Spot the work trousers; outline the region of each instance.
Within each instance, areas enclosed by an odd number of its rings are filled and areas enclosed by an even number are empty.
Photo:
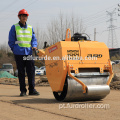
[[[18,71],[18,75],[20,87],[20,91],[23,92],[27,92],[25,81],[25,71],[27,73],[28,79],[29,88],[29,92],[33,92],[35,89],[34,90],[35,84],[35,72],[34,61],[32,60],[24,60],[23,58],[24,56],[27,57],[27,55],[15,55],[15,58]]]

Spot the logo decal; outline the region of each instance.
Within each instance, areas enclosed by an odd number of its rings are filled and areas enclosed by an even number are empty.
[[[56,50],[57,49],[58,49],[57,45],[53,46],[52,48],[48,49],[49,53],[50,53]]]
[[[101,54],[88,54],[87,57],[93,57],[102,58],[103,55]]]

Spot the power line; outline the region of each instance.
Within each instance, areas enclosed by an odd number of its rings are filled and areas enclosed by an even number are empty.
[[[26,8],[30,6],[31,5],[32,5],[38,1],[40,0],[35,0],[31,2],[31,3],[24,6],[22,7],[25,8]]]
[[[105,23],[107,17],[102,17],[104,18],[101,18],[97,20],[92,21],[85,23],[87,22],[83,23],[87,25],[86,26],[90,27],[93,26],[98,25],[104,22]]]
[[[0,12],[7,10],[9,8],[14,5],[17,1],[18,0],[15,0],[9,4],[4,8],[1,9]]]
[[[104,12],[109,9],[111,9],[117,5],[118,4],[116,4],[112,6],[103,10],[91,15],[87,17],[83,18],[83,20],[86,20],[90,18],[91,19],[92,18],[94,18],[101,15],[98,15],[101,13],[102,15],[102,12]]]
[[[88,26],[89,27],[97,25],[105,22],[107,17],[105,15],[106,9],[104,9],[104,10],[101,11],[87,17],[83,19],[83,20],[87,27]],[[108,8],[107,9],[112,9],[114,6],[114,9],[117,4],[114,5]],[[103,14],[103,12],[104,12],[104,13]],[[101,20],[102,20],[102,21],[101,22]]]
[[[98,22],[95,23],[87,26],[87,28],[91,27],[92,26],[98,25],[102,23],[105,23],[105,19],[104,21]]]
[[[7,20],[7,18],[11,17],[11,15],[15,14],[15,13],[13,13],[16,9],[13,11],[12,14],[8,14],[8,15],[7,14],[5,18],[3,18],[4,20],[1,20],[0,23],[2,23],[5,22]],[[31,5],[33,4],[33,2],[35,3],[35,2],[37,2],[38,0],[34,0],[34,1],[32,1],[30,4],[27,4],[29,1],[27,1],[26,3],[23,4],[25,8],[29,7]],[[26,5],[27,4],[27,5]],[[18,8],[17,9],[18,9]]]
[[[99,22],[104,21],[104,23],[107,17],[105,17],[103,18],[97,19],[92,21],[84,22],[86,25],[93,25],[97,23],[101,23]]]

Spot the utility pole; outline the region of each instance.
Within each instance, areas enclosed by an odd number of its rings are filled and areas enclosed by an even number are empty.
[[[120,6],[120,4],[118,4],[118,6],[119,8]],[[120,9],[118,8],[118,11],[120,11]],[[119,12],[118,15],[119,16],[120,16]]]
[[[94,41],[96,41],[96,28],[94,28]]]
[[[109,28],[108,42],[108,47],[110,48],[114,48],[118,47],[118,45],[116,37],[115,28],[116,26],[113,25],[113,21],[115,20],[113,17],[115,13],[115,10],[117,9],[115,9],[111,12],[106,11],[107,13],[110,17],[110,19],[106,22],[110,22],[110,24],[108,28]]]

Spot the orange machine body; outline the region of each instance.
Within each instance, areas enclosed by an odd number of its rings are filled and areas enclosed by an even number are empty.
[[[107,81],[108,86],[113,76],[112,67],[109,56],[109,50],[105,43],[96,41],[71,41],[69,37],[71,37],[71,35],[67,36],[67,33],[66,34],[66,39],[67,40],[58,42],[51,46],[45,49],[44,58],[45,58],[46,74],[47,77],[50,85],[52,89],[52,91],[58,92],[63,91],[63,89],[65,81],[67,74],[71,77],[77,81],[82,85],[84,92],[86,92],[86,85],[76,78],[71,75],[71,73],[75,73],[76,74],[81,72],[86,69],[95,69],[99,70],[100,73],[104,73],[104,71],[108,71],[110,74],[109,80]],[[40,49],[38,55],[40,56]],[[70,30],[68,28],[67,32]]]

